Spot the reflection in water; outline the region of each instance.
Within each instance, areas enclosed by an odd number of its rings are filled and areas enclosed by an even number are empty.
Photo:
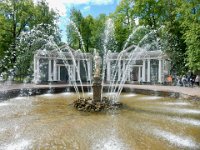
[[[17,98],[12,98],[16,100],[22,100],[27,98],[23,97],[15,97]]]
[[[154,96],[145,96],[133,94],[122,94],[120,100],[126,106],[121,110],[97,113],[80,112],[75,110],[72,105],[72,102],[78,97],[73,93],[62,93],[53,95],[51,94],[25,98],[19,98],[11,99],[8,101],[0,102],[0,149],[67,149],[72,150],[76,149],[85,150],[140,150],[147,149],[151,150],[160,149],[160,148],[173,150],[178,149],[200,149],[200,102],[193,103],[189,101],[178,100]],[[86,96],[92,96],[89,92]]]
[[[138,95],[136,94],[125,94],[120,97],[133,97]]]
[[[30,141],[26,140],[22,139],[24,140],[18,141],[15,143],[7,144],[9,145],[5,146],[5,148],[3,149],[8,150],[22,150],[27,149],[29,144],[30,144]]]
[[[2,103],[4,102],[0,103],[0,108],[2,106],[6,106],[10,104],[6,103]]]
[[[176,117],[178,118],[173,117],[175,118],[170,118],[169,120],[178,122],[191,125],[198,126],[200,127],[200,120],[193,119],[181,118]]]
[[[63,92],[65,93],[61,93],[61,95],[74,95],[74,93],[68,92]]]
[[[158,96],[143,96],[145,97],[141,97],[140,100],[158,100],[162,98]]]
[[[45,94],[42,96],[53,96],[53,94],[49,93]]]
[[[190,103],[182,102],[166,102],[162,104],[167,105],[178,105],[182,106],[191,105]]]
[[[152,131],[155,136],[158,136],[158,138],[163,138],[163,139],[168,141],[173,144],[180,147],[193,148],[198,148],[199,144],[198,146],[197,143],[194,142],[191,138],[183,136],[184,135],[178,136],[180,135],[176,135],[172,133],[158,129],[153,129]]]
[[[102,139],[98,139],[98,141],[95,141],[93,144],[93,145],[92,149],[97,150],[101,149],[106,150],[126,150],[131,148],[128,148],[125,142],[119,137],[118,132],[114,127],[111,128],[109,132],[107,132]]]
[[[184,108],[186,109],[182,108],[170,108],[169,110],[167,107],[165,111],[168,111],[182,114],[200,114],[200,110],[192,109],[188,109]]]

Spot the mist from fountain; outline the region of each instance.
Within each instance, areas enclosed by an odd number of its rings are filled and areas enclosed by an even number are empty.
[[[115,96],[114,97],[110,95],[109,97],[110,101],[111,99],[115,102],[117,101],[127,77],[128,70],[130,69],[129,66],[132,62],[133,65],[135,63],[134,59],[141,56],[146,51],[148,51],[148,44],[145,43],[145,41],[153,32],[148,33],[142,38],[138,44],[134,46],[136,48],[133,50],[130,48],[126,48],[130,42],[133,37],[137,34],[137,31],[145,29],[145,27],[143,26],[139,26],[135,28],[134,28],[131,34],[130,34],[123,47],[123,49],[118,55],[115,63],[113,66],[111,76],[113,77],[111,82],[109,83],[108,88],[108,93],[112,93],[116,92]],[[74,88],[76,93],[81,97],[86,97],[84,96],[83,83],[81,77],[81,73],[76,62],[76,57],[77,59],[76,52],[83,60],[83,65],[87,79],[89,79],[89,86],[93,84],[92,83],[91,78],[89,78],[88,71],[89,68],[86,67],[86,56],[83,38],[82,38],[81,34],[73,21],[69,20],[69,22],[74,28],[74,30],[78,36],[82,46],[83,52],[81,50],[77,50],[77,51],[73,53],[72,50],[68,44],[62,45],[64,46],[59,47],[51,36],[49,38],[45,39],[46,43],[42,49],[40,49],[45,55],[48,51],[47,52],[48,47],[53,47],[55,48],[51,51],[55,51],[59,56],[62,60],[64,65],[66,68],[71,65],[69,63],[66,59],[66,57],[63,53],[64,51],[70,55],[72,60],[72,64],[75,68],[75,73],[77,74],[79,81],[80,79],[80,84],[77,84],[77,83],[72,75],[72,71],[68,70],[69,76],[70,81],[73,81],[72,84]],[[103,61],[102,70],[102,76],[101,74],[102,82],[102,94],[103,92],[105,73],[106,69],[108,69],[107,66],[108,58],[111,52],[108,48],[108,47],[110,43],[114,38],[114,24],[112,20],[113,19],[108,19],[106,22],[104,34],[103,50],[103,54],[102,63]],[[118,66],[118,62],[119,64],[125,55],[129,61],[128,60],[122,68]],[[116,69],[121,69],[123,73],[123,75],[121,74],[117,74],[118,70]],[[41,62],[40,67],[41,69],[43,65]],[[51,81],[49,84],[51,90],[51,83],[52,85]],[[79,85],[81,88],[81,93],[79,90]],[[89,92],[90,91],[92,91],[90,86]],[[40,79],[41,73],[40,72],[39,75],[40,73],[39,77]],[[33,31],[36,32],[36,33],[41,31]],[[26,81],[23,83],[26,84]]]
[[[107,61],[107,58],[109,50],[107,49],[107,45],[108,45],[110,40],[112,39],[110,38],[114,38],[114,23],[112,19],[108,19],[105,24],[104,36],[103,47],[103,56],[102,65],[103,63],[102,68],[102,84],[101,95],[103,92],[104,83],[105,75]]]
[[[138,30],[145,29],[145,28],[146,27],[142,26],[134,29],[133,31],[126,41],[124,48],[118,55],[116,61],[113,68],[113,76],[112,74],[113,79],[110,83],[108,92],[111,93],[116,93],[114,94],[109,96],[109,100],[113,100],[113,102],[114,102],[118,101],[119,97],[120,94],[123,88],[123,86],[126,81],[130,64],[135,64],[136,60],[135,58],[142,57],[140,56],[144,55],[144,52],[149,50],[152,43],[153,46],[154,42],[151,43],[151,44],[147,44],[145,42],[153,33],[154,35],[154,31],[152,31],[148,33],[141,39],[137,45],[134,46],[134,45],[130,47],[126,49],[125,49],[132,37],[134,37]],[[121,62],[123,56],[127,57],[126,59],[128,60],[122,68],[117,65]],[[120,74],[119,75],[117,69],[121,69],[124,75]],[[133,51],[133,46],[136,48]],[[117,77],[119,79],[116,79]],[[120,76],[119,78],[118,76]]]
[[[38,29],[40,26],[39,24],[39,27],[36,27],[30,31],[23,33],[22,34],[19,38],[20,39],[18,40],[23,42],[29,38],[30,38],[35,35],[36,36],[40,34],[41,34],[46,38],[42,39],[45,44],[39,49],[45,56],[48,52],[53,51],[55,51],[62,59],[63,63],[66,68],[70,65],[68,61],[67,62],[66,57],[67,56],[63,55],[64,49],[68,52],[72,59],[72,65],[75,66],[75,72],[77,75],[80,81],[81,92],[79,92],[78,86],[75,80],[70,71],[71,70],[68,70],[70,81],[74,81],[72,83],[76,93],[80,96],[78,97],[84,97],[84,91],[83,89],[81,75],[79,69],[76,67],[78,66],[75,59],[77,54],[79,55],[80,59],[83,59],[83,66],[86,74],[86,77],[88,77],[88,74],[86,66],[86,61],[84,61],[84,59],[86,59],[85,49],[83,39],[74,22],[70,20],[67,21],[73,26],[74,30],[77,34],[80,40],[81,44],[81,46],[84,52],[80,51],[82,50],[77,50],[74,54],[68,44],[64,44],[64,45],[60,47],[58,46],[53,38],[53,36],[48,36]],[[41,36],[40,38],[37,38],[32,42],[39,43],[38,41],[41,41]],[[36,80],[41,80],[39,79],[43,76],[42,72],[39,72],[38,79]],[[39,67],[41,70],[44,65],[43,63],[42,63],[41,62]],[[26,86],[26,77],[23,81],[24,87]],[[52,83],[50,82],[48,83],[50,88],[49,92],[51,92],[51,87]],[[46,50],[50,47],[55,47],[51,50]],[[25,51],[23,55],[26,56],[26,55],[28,52],[29,51]],[[89,84],[91,84],[91,78],[89,78]],[[87,90],[91,92],[91,88]],[[7,79],[7,84],[8,82],[12,82],[8,80]]]
[[[151,31],[151,32],[145,35],[140,41],[136,47],[133,51],[129,53],[128,57],[128,61],[125,65],[125,68],[121,71],[124,72],[119,85],[118,87],[116,85],[114,91],[112,91],[113,93],[116,89],[117,90],[117,93],[115,97],[114,96],[114,101],[118,101],[119,99],[119,95],[121,94],[123,87],[124,84],[127,78],[128,72],[129,67],[130,63],[135,64],[136,62],[136,58],[140,57],[144,55],[144,52],[149,50],[151,46],[151,44],[145,44],[139,47],[139,45],[140,45],[153,33],[155,32],[153,31]],[[132,62],[130,61],[135,60]],[[137,32],[132,32],[135,33]],[[129,41],[129,38],[128,39]],[[154,42],[153,43],[154,45]],[[118,91],[117,89],[118,88]]]
[[[83,50],[83,53],[80,49],[78,50],[83,57],[83,60],[86,58],[86,51],[84,41],[81,34],[76,25],[72,20],[68,19],[67,20],[69,23],[70,24],[74,27],[75,31],[79,38],[80,43],[81,41],[81,46]],[[86,74],[86,77],[90,76],[88,74],[88,72],[86,68],[86,64],[87,66],[86,61],[83,61],[83,66]],[[92,83],[91,78],[89,78],[89,82],[91,86]],[[80,76],[79,78],[81,83],[82,83]],[[90,91],[93,89],[91,88],[88,90]],[[70,49],[69,45],[68,48]],[[83,89],[82,92],[84,93]],[[66,22],[66,20],[63,21]]]
[[[76,61],[75,61],[76,53],[82,54],[82,57],[83,59],[85,54],[80,51],[80,50],[73,54],[71,48],[66,44],[60,47],[57,45],[52,36],[49,37],[47,36],[41,31],[37,29],[39,27],[37,27],[28,32],[24,33],[19,37],[21,38],[20,41],[22,41],[31,37],[30,35],[33,34],[33,37],[35,33],[36,35],[40,34],[44,34],[43,37],[48,37],[46,38],[42,39],[45,43],[41,48],[42,49],[39,49],[43,55],[46,55],[49,51],[50,53],[49,49],[47,52],[48,47],[55,47],[51,51],[55,51],[62,59],[63,63],[67,70],[67,66],[69,66],[69,62],[67,60],[66,62],[66,58],[63,54],[63,49],[66,49],[67,51],[70,55],[72,59],[73,65],[74,67],[75,65],[75,71],[77,75],[80,80],[81,92],[82,96],[84,96],[84,92],[80,75],[80,73],[77,67]],[[75,90],[77,94],[81,97],[80,94],[77,83],[75,82],[73,82],[73,85]],[[39,72],[38,79],[36,80],[41,80],[39,79],[43,76],[42,72]],[[51,89],[52,84],[53,83],[49,82],[49,92],[53,91]],[[41,70],[44,65],[42,61],[39,66],[40,70]],[[41,38],[35,39],[34,43],[39,43],[37,42],[41,40],[41,39]],[[74,24],[73,22],[69,22],[74,26],[76,32],[77,29]],[[23,82],[25,88],[26,84],[26,77]],[[71,78],[73,78],[72,75],[69,75],[70,80],[76,80]],[[79,32],[76,33],[78,34],[80,39],[82,39],[82,38]],[[87,74],[86,68],[85,64],[83,65],[86,73]],[[82,46],[84,50],[84,47],[83,40],[79,40],[82,41]],[[24,54],[26,57],[26,53],[28,53],[29,52],[25,52]],[[71,73],[70,70],[69,73]],[[91,84],[91,79],[90,82]]]
[[[82,93],[83,98],[84,96],[84,92],[81,79],[80,76],[80,70],[79,70],[75,60],[75,58],[72,52],[70,47],[67,45],[65,45],[65,46],[70,54],[71,56],[72,61],[74,66],[75,66],[75,69],[77,73],[79,80],[80,78],[80,82]],[[57,47],[56,51],[57,50],[60,57],[61,57],[66,68],[66,70],[69,65],[69,63],[70,62],[66,61],[66,56],[62,54],[62,50],[57,46]],[[79,96],[79,98],[81,97],[80,94],[77,83],[75,82],[73,82],[73,84],[75,91]],[[72,82],[74,80],[72,76],[71,71],[67,71],[69,72],[69,77]]]
[[[71,108],[65,106],[70,106],[74,97],[73,95],[55,95],[51,94],[53,89],[51,81],[49,84],[49,94],[35,97],[12,99],[1,104],[1,136],[0,149],[51,149],[52,147],[56,149],[76,149],[81,147],[87,149],[132,149],[133,147],[137,149],[159,149],[162,145],[167,149],[200,149],[198,130],[199,132],[200,122],[197,117],[200,112],[198,102],[186,101],[180,99],[174,102],[174,99],[166,99],[156,96],[143,96],[135,94],[130,94],[120,95],[127,78],[130,67],[130,64],[135,64],[135,58],[140,57],[154,45],[159,48],[159,44],[157,40],[147,44],[146,40],[153,35],[155,31],[151,31],[143,37],[137,45],[128,48],[124,47],[123,51],[118,54],[117,60],[113,66],[112,81],[108,86],[108,97],[113,103],[119,100],[119,97],[129,108],[114,115],[107,113],[99,115],[90,114],[86,116],[76,112]],[[81,73],[76,62],[76,57],[81,56],[84,60],[85,54],[79,50],[74,52],[67,43],[60,47],[56,44],[54,40],[50,38],[46,44],[55,46],[54,50],[62,60],[67,69],[70,64],[66,57],[63,53],[64,49],[68,52],[72,59],[72,64],[75,68],[75,72],[80,80],[80,84],[76,82],[72,82],[76,93],[79,98],[87,96],[84,92],[81,77]],[[103,61],[102,83],[104,84],[106,65],[109,56],[111,52],[105,45],[109,42],[105,42]],[[120,83],[117,79],[118,64],[126,55],[128,60],[121,69],[124,74],[120,74]],[[25,96],[23,88],[27,88],[28,77],[24,79],[20,94],[19,96]],[[9,86],[13,84],[12,82],[14,74],[12,70],[5,84]],[[69,70],[69,77],[71,81],[75,81],[73,75]],[[47,52],[48,45],[42,49],[44,56]],[[131,38],[127,38],[127,44],[136,33],[134,30]],[[45,62],[41,62],[40,68],[45,67]],[[44,75],[40,72],[40,78]],[[31,95],[31,88],[28,93]],[[109,36],[109,31],[105,33]],[[82,88],[79,92],[79,86]],[[88,68],[85,67],[86,73]],[[70,91],[66,89],[68,94]],[[175,105],[172,109],[171,105]],[[91,78],[90,83],[91,86]]]

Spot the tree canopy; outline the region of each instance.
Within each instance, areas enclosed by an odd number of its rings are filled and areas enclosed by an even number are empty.
[[[96,17],[89,15],[84,17],[80,10],[73,8],[70,11],[69,24],[66,26],[67,44],[75,49],[80,49],[86,52],[92,52],[94,48],[100,51],[108,50],[115,51],[120,51],[132,44],[141,44],[141,40],[146,34],[155,33],[151,38],[157,38],[160,48],[167,53],[171,60],[172,64],[172,72],[179,74],[183,74],[189,70],[196,72],[200,72],[200,5],[199,0],[127,0],[121,0],[114,12],[108,15],[102,14]],[[42,0],[35,4],[32,0],[4,0],[0,2],[0,73],[12,69],[17,62],[22,61],[18,57],[26,53],[32,56],[37,47],[33,43],[33,37],[26,40],[30,47],[28,46],[20,40],[24,34],[25,35],[39,26],[42,31],[43,35],[52,35],[58,45],[61,41],[58,26],[55,21],[60,17],[55,11],[50,9],[46,1]],[[27,57],[26,64],[30,64],[32,57]],[[136,20],[140,20],[137,24]],[[40,47],[39,42],[38,45]]]
[[[54,11],[49,8],[48,3],[44,0],[41,1],[36,4],[34,4],[32,0],[5,0],[0,2],[0,24],[1,28],[0,29],[0,59],[1,57],[0,64],[0,72],[1,72],[5,71],[6,73],[9,69],[13,69],[14,66],[17,61],[18,58],[21,57],[22,52],[19,52],[18,46],[21,34],[24,32],[28,32],[29,31],[39,24],[48,24],[52,26],[52,27],[56,27],[57,25],[56,26],[55,22],[58,17],[58,14]],[[52,35],[51,30],[46,29],[49,35]],[[23,51],[25,50],[20,49]],[[30,54],[33,55],[33,53]]]
[[[102,33],[106,26],[106,21],[108,18],[112,18],[114,25],[114,38],[116,42],[112,42],[110,49],[114,48],[114,51],[119,51],[123,50],[127,46],[134,44],[138,44],[142,37],[150,32],[149,30],[155,30],[160,43],[161,49],[167,53],[171,60],[172,64],[172,72],[182,74],[190,70],[194,72],[200,71],[200,36],[199,32],[200,24],[200,14],[199,10],[200,8],[200,4],[198,0],[168,0],[170,1],[162,0],[121,0],[115,11],[107,16],[105,14],[101,20],[101,15],[96,18],[89,16],[83,17],[79,10],[72,10],[80,13],[71,13],[71,17],[74,22],[78,27],[78,30],[83,37],[83,42],[85,44],[87,51],[91,48],[103,49],[102,45],[103,45],[101,38],[104,37]],[[138,28],[134,21],[139,19],[139,25],[147,27],[145,30],[138,30],[137,33],[132,32]],[[79,15],[79,22],[73,18],[78,18]],[[77,39],[78,39],[77,34],[75,34]],[[70,44],[73,45],[74,41]]]

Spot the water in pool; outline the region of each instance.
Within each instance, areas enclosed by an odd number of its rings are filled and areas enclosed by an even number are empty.
[[[120,100],[124,105],[123,109],[114,111],[97,113],[79,112],[73,108],[72,103],[77,96],[72,93],[63,93],[61,94],[49,94],[31,97],[20,97],[1,102],[0,103],[0,149],[4,150],[39,149],[47,149],[88,150],[156,150],[165,149],[169,150],[184,149],[186,150],[191,149],[200,149],[200,102],[178,99],[173,99],[154,96],[149,96],[133,94],[122,94]],[[87,96],[91,96],[90,92]]]

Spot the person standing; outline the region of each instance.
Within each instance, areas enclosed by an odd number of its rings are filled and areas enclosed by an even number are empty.
[[[187,76],[183,75],[181,80],[184,87],[186,87],[187,81],[186,77]]]
[[[198,74],[195,79],[195,83],[198,87],[199,86],[200,78]]]
[[[168,85],[172,85],[172,76],[170,74],[167,78],[167,81]]]

